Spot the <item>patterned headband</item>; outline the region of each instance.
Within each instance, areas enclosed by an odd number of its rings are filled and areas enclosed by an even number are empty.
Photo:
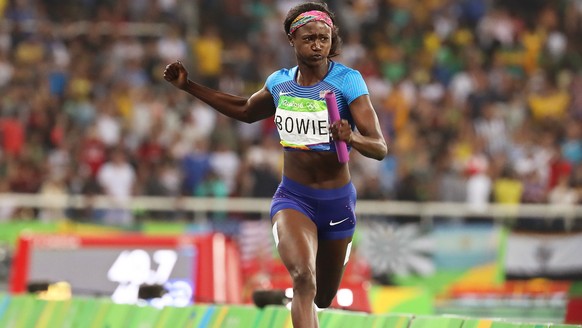
[[[290,34],[293,34],[297,29],[310,22],[315,21],[322,21],[333,29],[333,23],[330,17],[327,13],[317,10],[313,10],[302,13],[295,18],[290,27]]]

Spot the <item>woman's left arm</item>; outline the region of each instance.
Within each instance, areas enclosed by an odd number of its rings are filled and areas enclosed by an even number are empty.
[[[387,147],[386,142],[382,134],[378,118],[368,95],[362,95],[353,101],[350,105],[350,109],[357,131],[352,131],[347,120],[344,119],[331,125],[331,129],[332,137],[336,140],[343,140],[357,150],[363,155],[367,157],[382,160],[387,154]]]

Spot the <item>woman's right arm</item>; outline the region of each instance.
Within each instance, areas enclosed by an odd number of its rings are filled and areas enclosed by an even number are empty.
[[[180,89],[199,99],[215,109],[219,112],[225,115],[243,122],[252,123],[269,117],[274,115],[276,109],[271,94],[265,86],[260,90],[256,92],[248,98],[233,95],[215,90],[194,82],[188,79],[188,72],[179,60],[166,66],[164,73],[164,79]]]

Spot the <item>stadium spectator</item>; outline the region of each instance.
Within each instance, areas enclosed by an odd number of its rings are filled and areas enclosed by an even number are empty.
[[[104,1],[72,2],[33,0],[6,2],[0,12],[0,177],[8,191],[37,191],[53,174],[34,174],[23,183],[15,163],[25,163],[30,172],[43,172],[46,166],[65,175],[69,193],[96,190],[90,187],[105,159],[106,149],[123,147],[128,160],[136,165],[136,173],[160,170],[149,162],[161,155],[160,162],[175,164],[183,178],[180,194],[192,196],[210,167],[210,155],[216,158],[214,138],[207,146],[200,145],[213,137],[225,145],[231,165],[215,170],[232,195],[263,195],[263,190],[252,191],[248,180],[239,178],[248,171],[246,150],[264,147],[260,141],[274,133],[272,121],[246,127],[217,116],[204,105],[172,93],[158,75],[164,63],[185,57],[197,79],[248,95],[277,67],[291,67],[294,58],[285,50],[287,40],[277,32],[283,15],[296,1],[279,0],[261,1],[208,1],[190,2],[134,0],[117,4]],[[548,193],[564,176],[578,182],[582,136],[579,131],[582,117],[582,43],[578,37],[582,31],[582,7],[575,1],[562,0],[542,2],[466,0],[440,1],[371,1],[330,1],[345,29],[343,54],[336,59],[361,71],[369,87],[382,129],[394,147],[393,154],[373,170],[380,184],[357,184],[358,191],[371,197],[466,201],[468,195],[455,193],[466,180],[461,174],[472,150],[466,129],[485,138],[487,154],[493,156],[490,174],[493,193],[499,176],[494,158],[502,156],[523,186],[522,202],[548,202]],[[544,145],[544,138],[553,139],[571,168],[551,162],[552,147]],[[456,190],[449,194],[427,184],[426,175],[438,172],[446,180],[439,182]],[[367,167],[364,159],[354,157],[352,168]],[[404,182],[414,180],[415,189]],[[224,19],[226,12],[238,15]],[[62,152],[69,153],[68,165]],[[262,174],[254,179],[274,177]],[[136,192],[146,194],[146,189],[138,188]],[[163,179],[156,173],[150,179]],[[446,149],[448,160],[441,159]]]
[[[129,162],[124,150],[120,148],[111,149],[109,160],[101,166],[97,174],[97,181],[104,193],[110,200],[110,208],[106,210],[104,218],[104,223],[111,225],[122,226],[132,226],[134,218],[131,209],[127,209],[126,207],[131,196],[135,194],[136,182],[136,174],[135,170]]]

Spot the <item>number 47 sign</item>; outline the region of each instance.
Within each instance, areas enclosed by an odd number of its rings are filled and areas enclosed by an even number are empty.
[[[139,287],[142,285],[162,285],[167,282],[176,264],[178,257],[177,252],[173,250],[155,250],[151,256],[146,250],[139,249],[122,251],[107,272],[107,276],[110,281],[118,283],[118,287],[115,290],[112,296],[112,300],[117,303],[135,304],[138,300]]]

